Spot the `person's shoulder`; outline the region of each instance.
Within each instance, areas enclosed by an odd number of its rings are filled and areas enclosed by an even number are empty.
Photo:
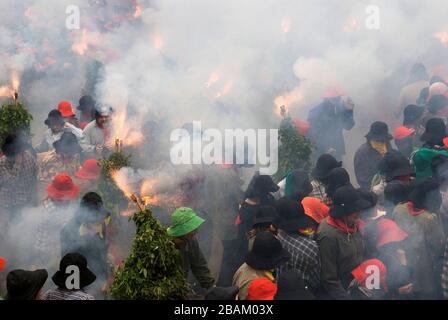
[[[83,132],[87,132],[91,130],[96,127],[96,123],[94,119],[93,121],[89,122],[85,127],[83,131]]]

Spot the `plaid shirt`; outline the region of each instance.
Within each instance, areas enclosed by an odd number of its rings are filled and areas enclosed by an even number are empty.
[[[76,172],[80,169],[81,165],[80,160],[80,155],[76,154],[70,162],[65,162],[62,156],[58,154],[55,150],[54,150],[38,154],[38,180],[41,181],[48,182],[52,181],[55,176],[60,173],[66,173],[72,177],[74,176]]]
[[[278,236],[278,238],[282,244],[283,248],[287,250],[291,255],[291,259],[284,265],[280,267],[277,271],[279,274],[283,271],[290,270],[295,270],[301,273],[305,282],[313,288],[318,288],[320,284],[320,278],[321,266],[318,244],[310,238],[299,235],[292,235],[280,230]]]
[[[35,157],[28,151],[23,152],[23,161],[19,164],[13,160],[9,159],[5,156],[0,157],[0,203],[3,208],[9,209],[26,205],[30,205],[35,195],[36,191],[37,166]]]
[[[448,238],[446,244],[445,249],[443,263],[443,267],[441,279],[441,283],[443,291],[444,298],[447,299],[448,299]]]
[[[95,298],[91,295],[87,293],[82,290],[69,290],[58,288],[54,289],[53,289],[46,292],[42,300],[95,300]]]
[[[332,200],[327,196],[324,184],[316,180],[312,180],[311,183],[313,189],[309,196],[310,197],[317,198],[319,199],[328,206],[331,206],[332,202]]]

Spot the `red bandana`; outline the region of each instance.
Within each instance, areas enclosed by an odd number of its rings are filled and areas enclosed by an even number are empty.
[[[343,221],[339,219],[329,216],[326,221],[329,225],[334,227],[340,230],[345,233],[350,234],[356,233],[358,229],[358,226],[350,227]]]
[[[413,203],[411,202],[407,202],[406,204],[409,214],[414,217],[419,215],[425,211],[424,209],[415,209]]]

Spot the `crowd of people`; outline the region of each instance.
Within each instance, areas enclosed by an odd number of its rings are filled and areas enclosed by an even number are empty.
[[[178,250],[186,277],[191,273],[204,290],[205,299],[251,300],[318,299],[448,299],[448,134],[445,127],[448,117],[448,86],[440,76],[428,79],[424,65],[418,64],[412,68],[409,82],[401,91],[399,108],[404,122],[390,134],[388,124],[374,120],[365,136],[366,140],[354,154],[354,177],[350,176],[341,159],[346,153],[343,131],[354,128],[354,102],[350,99],[341,99],[345,94],[340,87],[332,87],[325,92],[323,102],[311,109],[308,120],[309,129],[306,135],[316,147],[316,160],[310,174],[300,169],[293,170],[277,185],[270,176],[257,174],[251,180],[235,215],[220,218],[233,221],[238,230],[231,250],[224,251],[219,279],[212,273],[197,237],[205,221],[194,207],[179,207],[171,215],[171,226],[166,230]],[[110,283],[111,267],[109,238],[111,215],[97,190],[100,167],[98,161],[112,150],[109,122],[113,110],[110,106],[97,104],[91,96],[83,96],[79,101],[79,121],[69,101],[60,102],[57,109],[49,111],[45,124],[48,128],[39,144],[33,147],[19,136],[7,135],[1,148],[0,167],[0,241],[28,207],[38,207],[42,212],[30,235],[34,253],[29,265],[44,266],[60,265],[51,278],[56,287],[42,293],[50,268],[32,271],[17,269],[9,271],[6,277],[7,300],[90,300],[104,297],[89,293],[84,289],[96,283],[100,293]],[[80,271],[80,285],[71,287],[66,270],[75,265]],[[9,263],[0,258],[0,272]]]

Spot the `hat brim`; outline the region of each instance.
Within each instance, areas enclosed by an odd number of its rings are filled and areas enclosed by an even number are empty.
[[[289,261],[291,256],[288,251],[282,248],[282,251],[276,256],[272,256],[268,259],[258,256],[251,251],[247,254],[245,262],[251,267],[258,270],[270,270],[275,268]]]
[[[340,218],[345,217],[350,215],[372,207],[371,203],[363,199],[358,199],[357,201],[350,205],[351,206],[344,207],[337,205],[332,205],[330,209],[330,216],[334,218]]]
[[[187,222],[181,225],[177,226],[172,226],[167,229],[167,232],[169,236],[174,237],[181,237],[199,228],[205,221],[205,220],[200,217],[196,215],[191,219]]]
[[[309,227],[312,225],[311,220],[312,222],[311,218],[304,214],[303,217],[296,218],[292,219],[279,219],[276,225],[279,229],[289,232],[298,232],[300,228],[301,229],[304,229]]]
[[[413,168],[408,168],[400,167],[402,168],[398,168],[386,176],[386,182],[388,182],[392,180],[397,177],[404,176],[415,176],[415,174],[414,170],[411,169]]]
[[[421,141],[426,142],[430,142],[437,143],[442,142],[443,144],[443,139],[447,136],[440,136],[432,133],[424,132],[420,138]]]
[[[53,124],[57,124],[62,125],[64,124],[64,120],[61,118],[60,120],[56,119],[47,118],[44,122],[45,125],[49,126]]]
[[[88,286],[93,283],[96,279],[96,276],[88,267],[80,272],[80,287],[83,288]],[[68,289],[66,286],[66,280],[71,275],[66,273],[59,270],[53,275],[52,280],[57,286],[61,288]]]
[[[80,192],[80,187],[74,183],[72,189],[62,191],[55,188],[52,183],[47,186],[46,191],[49,196],[53,199],[60,200],[71,200],[77,198]]]
[[[393,136],[390,134],[375,134],[369,133],[365,135],[366,138],[370,140],[379,141],[385,142],[393,140]]]
[[[263,224],[272,223],[274,222],[275,218],[269,217],[265,217],[261,218],[258,218],[254,220],[253,225],[254,226],[255,226],[259,224]]]
[[[77,178],[85,180],[95,180],[99,178],[100,174],[101,173],[95,174],[94,174],[90,172],[83,170],[83,168],[82,168],[76,172],[75,175]]]
[[[19,296],[12,296],[8,293],[7,297],[5,298],[8,300],[33,300],[39,291],[40,290],[41,290],[45,283],[48,277],[48,272],[44,269],[38,269],[40,270],[31,271],[29,274],[30,280],[35,284],[31,287],[30,287],[28,291],[23,294]]]

